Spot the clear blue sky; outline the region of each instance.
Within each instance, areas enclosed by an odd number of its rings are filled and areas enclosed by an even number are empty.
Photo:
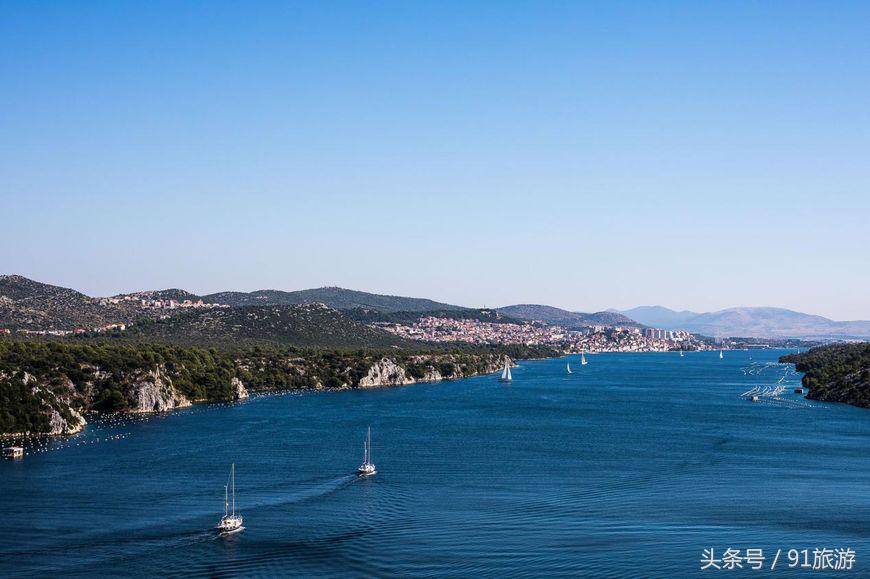
[[[334,285],[481,306],[534,301],[583,311],[651,304],[707,311],[737,305],[776,305],[843,319],[870,318],[870,4],[863,2],[210,2],[26,2],[3,0],[0,4],[0,272],[17,273],[99,295],[150,288],[181,287],[197,292]]]

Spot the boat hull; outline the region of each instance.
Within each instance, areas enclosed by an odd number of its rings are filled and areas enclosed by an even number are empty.
[[[238,532],[243,529],[243,517],[236,515],[226,516],[219,521],[215,528],[220,534],[226,534]]]
[[[246,528],[244,526],[240,526],[233,529],[223,529],[219,527],[216,527],[218,534],[223,536],[228,535],[234,534],[240,532]]]

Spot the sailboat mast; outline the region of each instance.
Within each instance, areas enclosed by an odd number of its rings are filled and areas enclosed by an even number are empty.
[[[234,462],[232,465],[232,513],[234,517],[235,515],[235,496],[234,475]]]
[[[229,514],[228,511],[229,507],[228,492],[228,485],[225,485],[225,517]]]

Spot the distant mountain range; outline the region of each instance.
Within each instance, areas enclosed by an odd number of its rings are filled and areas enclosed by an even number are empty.
[[[609,311],[590,313],[574,312],[546,305],[532,304],[519,304],[497,308],[498,312],[510,317],[522,320],[543,322],[549,324],[562,326],[569,328],[587,327],[593,325],[637,327],[642,325],[636,321],[620,313]]]
[[[836,321],[820,316],[807,314],[782,308],[762,307],[740,307],[705,313],[672,310],[661,306],[643,306],[616,312],[627,316],[645,325],[665,329],[683,329],[697,334],[726,337],[730,336],[772,338],[842,339],[847,338],[863,339],[870,337],[870,321]]]
[[[207,326],[213,341],[230,335],[248,341],[262,335],[265,340],[302,345],[320,345],[332,341],[343,346],[390,345],[395,341],[385,334],[369,335],[365,324],[372,321],[411,320],[422,315],[441,317],[458,317],[505,323],[515,320],[536,321],[575,329],[595,325],[679,329],[714,337],[804,338],[817,339],[870,338],[870,321],[841,322],[780,308],[734,308],[708,313],[672,310],[659,306],[645,306],[623,311],[612,310],[590,313],[576,312],[539,304],[516,304],[492,310],[478,310],[427,299],[376,294],[334,287],[328,287],[296,291],[262,290],[251,292],[223,292],[200,296],[181,289],[146,291],[116,296],[112,299],[91,297],[74,290],[34,281],[18,275],[0,275],[0,330],[61,330],[88,329],[109,324],[139,322],[170,317],[173,321],[151,330],[179,342],[186,331],[194,333]],[[142,306],[141,300],[202,300],[206,303],[228,305],[230,309],[263,308],[245,313],[207,310],[191,313]],[[325,337],[315,337],[315,329],[304,329],[305,317],[302,310],[269,309],[265,306],[288,307],[314,303],[326,304],[334,313],[319,320],[328,320],[322,331]],[[346,339],[353,333],[361,337],[356,341]],[[182,324],[191,324],[185,331]]]

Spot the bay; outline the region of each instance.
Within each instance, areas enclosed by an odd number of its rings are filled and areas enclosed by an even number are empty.
[[[857,555],[852,577],[868,572],[870,503],[870,411],[842,405],[814,403],[792,392],[801,376],[775,361],[784,351],[700,353],[592,354],[586,367],[572,356],[573,375],[565,373],[565,359],[521,361],[509,386],[492,376],[395,388],[256,396],[240,404],[197,406],[154,418],[94,421],[81,435],[31,448],[25,460],[0,462],[3,524],[0,528],[0,576],[439,576],[529,576],[680,577],[710,576],[699,569],[703,550],[763,548],[768,568],[777,549],[783,549],[775,576],[805,576],[808,569],[788,569],[788,549],[853,548]],[[217,538],[211,529],[223,513],[223,494],[231,462],[236,464],[237,506],[246,519],[244,532]],[[356,477],[367,426],[372,426],[374,477]],[[752,403],[739,396],[754,386],[785,385],[782,397]]]

